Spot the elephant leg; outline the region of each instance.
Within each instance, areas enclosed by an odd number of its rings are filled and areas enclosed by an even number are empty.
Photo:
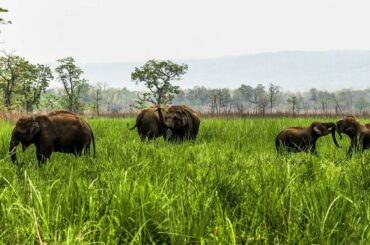
[[[74,154],[76,157],[81,157],[82,153],[82,149],[75,149]]]
[[[50,157],[52,153],[52,148],[49,146],[36,146],[36,155],[39,165],[40,166],[46,162]]]
[[[90,144],[86,144],[83,148],[84,155],[90,155]]]
[[[357,140],[355,139],[351,139],[351,143],[347,153],[350,158],[353,154],[355,150],[356,151],[358,148]]]
[[[148,140],[155,140],[156,136],[154,132],[150,131],[147,136]]]
[[[318,154],[317,150],[315,149],[317,148],[311,148],[310,152],[315,155],[317,156]]]
[[[140,139],[143,143],[145,140],[146,136],[143,134],[139,134]]]

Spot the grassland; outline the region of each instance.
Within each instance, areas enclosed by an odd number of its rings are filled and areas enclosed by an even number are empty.
[[[87,244],[95,242],[110,244],[145,244],[152,243],[163,244],[214,243],[218,244],[269,243],[301,243],[336,244],[341,243],[370,244],[370,151],[350,159],[346,157],[347,137],[342,140],[343,149],[335,148],[330,136],[320,139],[318,143],[319,156],[304,153],[282,156],[276,154],[274,146],[275,135],[286,126],[307,125],[315,119],[202,119],[199,137],[195,143],[169,144],[160,139],[153,142],[140,143],[137,132],[127,130],[127,124],[133,125],[134,119],[100,119],[88,119],[96,135],[97,147],[97,158],[84,157],[76,158],[72,155],[54,153],[50,161],[41,168],[37,166],[33,147],[22,153],[19,146],[18,158],[25,163],[21,166],[12,165],[7,154],[12,123],[0,122],[0,193],[0,244],[29,244],[36,243],[59,244]]]

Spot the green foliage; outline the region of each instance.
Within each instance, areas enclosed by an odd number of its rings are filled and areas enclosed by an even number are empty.
[[[75,60],[71,57],[67,57],[65,58],[57,60],[59,64],[55,71],[57,74],[57,80],[62,83],[65,91],[65,95],[64,100],[66,109],[72,112],[78,112],[83,110],[83,104],[80,97],[83,92],[88,88],[87,80],[80,77],[83,73],[82,69],[75,64]]]
[[[25,70],[27,71],[26,76],[23,82],[21,93],[23,94],[25,107],[27,112],[33,111],[34,107],[39,105],[41,96],[45,91],[53,77],[51,70],[48,66],[44,65],[37,64],[38,65],[31,65]]]
[[[179,93],[179,87],[171,84],[171,82],[181,80],[183,75],[187,72],[188,68],[187,64],[178,65],[171,61],[164,61],[150,60],[140,68],[136,67],[134,72],[131,73],[131,78],[136,84],[143,83],[149,91],[145,92],[141,95],[138,95],[140,101],[144,101],[158,105],[162,105],[170,103],[173,101],[175,95]]]
[[[40,108],[41,108],[47,111],[51,111],[55,110],[63,108],[62,107],[61,103],[61,98],[58,96],[52,93],[47,92],[42,97],[40,101]]]
[[[368,244],[370,240],[370,188],[370,151],[347,159],[346,150],[350,142],[346,137],[341,141],[342,149],[336,148],[329,135],[318,140],[319,156],[303,153],[288,155],[277,155],[274,144],[275,135],[282,129],[289,126],[305,126],[316,120],[332,121],[321,118],[293,119],[202,119],[198,140],[194,143],[171,144],[159,139],[155,141],[142,143],[135,131],[128,131],[126,124],[133,125],[134,119],[98,119],[87,119],[95,132],[97,146],[97,158],[88,157],[76,158],[72,155],[54,153],[50,161],[42,168],[37,167],[34,146],[19,155],[19,160],[25,162],[20,166],[15,166],[9,160],[7,149],[13,124],[0,122],[0,220],[0,244],[30,244],[43,242],[49,244],[89,244],[93,243],[116,244],[272,244]]]
[[[48,66],[39,64],[35,65],[32,64],[23,58],[18,56],[10,55],[7,55],[0,57],[0,88],[3,94],[3,103],[6,108],[10,109],[15,107],[19,107],[23,108],[27,111],[32,111],[36,105],[38,106],[41,96],[53,78],[50,68]]]

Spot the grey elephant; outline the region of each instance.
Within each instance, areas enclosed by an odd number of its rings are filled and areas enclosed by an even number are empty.
[[[277,151],[280,152],[286,151],[289,152],[309,152],[317,154],[316,147],[316,141],[321,137],[327,135],[331,132],[334,143],[338,148],[339,146],[335,137],[335,133],[337,130],[336,124],[331,122],[326,123],[322,122],[314,122],[308,127],[293,127],[287,128],[280,132],[277,136],[275,142]]]
[[[35,144],[36,148],[36,154],[39,164],[43,163],[51,156],[52,152],[72,153],[79,157],[83,151],[88,154],[90,150],[90,145],[92,142],[94,149],[94,157],[95,155],[95,143],[93,131],[86,121],[76,114],[65,111],[58,111],[43,115],[32,117],[22,118],[18,120],[12,134],[9,151],[13,162],[17,162],[16,153],[16,149],[19,144],[21,144],[24,152],[30,144]]]
[[[173,105],[171,106],[165,106],[161,107],[153,106],[142,110],[137,116],[135,125],[130,130],[137,128],[141,140],[147,139],[152,140],[157,138],[163,136],[165,140],[172,141],[195,140],[199,130],[200,120],[198,115],[195,111],[188,107],[183,105]]]
[[[166,140],[173,141],[196,140],[200,125],[200,119],[198,113],[192,109],[184,105],[173,105],[168,108],[165,113],[163,122],[165,126],[166,130],[166,134],[165,136]]]
[[[150,107],[142,110],[137,116],[135,125],[131,128],[129,129],[132,130],[136,128],[137,128],[138,133],[141,140],[144,141],[145,139],[152,140],[153,140],[164,135],[166,131],[165,125],[161,122],[159,115],[158,109],[160,109],[156,106],[152,106]],[[162,117],[168,107],[165,107],[161,108]]]
[[[351,141],[350,146],[348,150],[348,155],[352,155],[354,151],[358,151],[361,152],[366,149],[370,149],[370,124],[362,124],[358,122],[356,118],[352,116],[348,116],[336,122],[337,129],[339,133],[341,133],[345,134],[349,137]]]

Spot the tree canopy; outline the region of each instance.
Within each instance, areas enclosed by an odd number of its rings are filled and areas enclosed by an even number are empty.
[[[82,69],[75,64],[75,60],[71,57],[67,57],[65,58],[57,60],[59,64],[55,71],[57,74],[57,80],[61,82],[64,88],[65,94],[64,98],[67,109],[72,112],[77,112],[82,109],[81,98],[81,93],[86,90],[88,85],[86,79],[80,78],[83,73]]]
[[[134,71],[131,74],[131,78],[136,84],[143,83],[148,90],[141,95],[142,96],[138,95],[139,99],[139,102],[147,102],[152,103],[158,106],[173,102],[175,95],[179,93],[179,86],[172,85],[172,82],[181,80],[183,75],[187,72],[188,68],[187,64],[177,64],[171,61],[167,61],[149,60],[140,68],[136,67]]]

